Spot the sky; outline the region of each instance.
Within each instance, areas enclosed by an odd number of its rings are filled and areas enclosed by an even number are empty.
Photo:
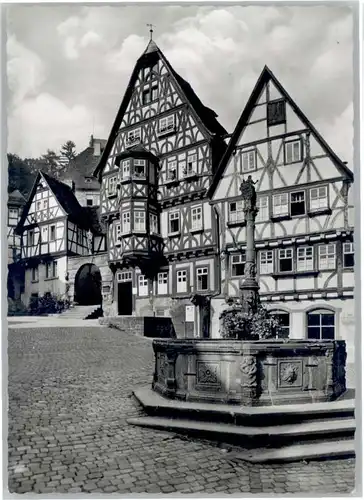
[[[91,135],[107,139],[135,63],[145,49],[149,39],[148,23],[154,24],[154,40],[178,73],[189,82],[204,104],[216,111],[222,124],[231,134],[261,71],[266,64],[340,158],[352,166],[353,116],[353,20],[350,8],[341,6],[214,6],[84,6],[75,4],[62,6],[42,5],[10,5],[7,13],[8,151],[24,157],[39,157],[49,148],[57,151],[66,140],[74,140],[78,152],[87,147]]]

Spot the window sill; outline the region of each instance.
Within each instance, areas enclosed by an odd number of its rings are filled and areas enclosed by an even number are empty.
[[[39,283],[39,279],[37,280],[31,280],[31,284]]]
[[[162,131],[158,131],[157,136],[160,137],[166,137],[170,135],[172,135],[176,133],[176,127],[173,127],[173,128],[166,130]]]
[[[274,279],[287,278],[311,277],[315,277],[319,275],[319,271],[315,270],[309,270],[307,271],[300,271],[286,272],[272,273],[272,275],[271,275]]]
[[[188,232],[193,233],[199,233],[203,232],[204,228],[203,230],[203,227],[200,228],[190,229],[190,231]]]
[[[282,221],[291,219],[291,216],[288,214],[283,215],[283,214],[281,215],[273,215],[271,216],[271,220],[274,222]]]
[[[300,159],[294,160],[293,160],[289,162],[285,160],[284,164],[285,166],[290,165],[296,164],[298,163],[302,163],[303,159],[301,157]]]
[[[311,210],[307,212],[308,217],[313,217],[321,215],[330,215],[332,212],[333,211],[329,208],[321,208],[323,209]]]
[[[181,235],[180,231],[178,231],[176,232],[168,233],[168,237],[170,238],[177,237]]]
[[[44,281],[48,281],[57,280],[58,278],[58,276],[54,276],[56,277],[45,278]]]
[[[227,224],[228,227],[235,227],[242,226],[246,226],[246,221],[244,220],[242,221],[228,221]]]
[[[110,199],[115,198],[117,197],[117,193],[113,193],[111,194],[107,194],[107,198]]]
[[[354,267],[343,267],[343,272],[353,273],[354,271]]]

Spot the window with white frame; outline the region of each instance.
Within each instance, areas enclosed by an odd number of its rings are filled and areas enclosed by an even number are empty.
[[[260,222],[267,221],[269,218],[269,200],[268,196],[259,196],[261,197],[257,197],[257,204],[258,212],[256,218],[256,222]]]
[[[327,209],[328,207],[328,193],[327,186],[319,186],[321,187],[311,188],[310,191],[310,210],[313,211],[323,209]]]
[[[159,123],[158,128],[159,133],[165,133],[174,130],[175,126],[175,118],[174,114],[159,119]]]
[[[231,276],[234,277],[239,277],[244,275],[244,269],[245,267],[246,255],[244,251],[243,253],[235,255],[231,255]]]
[[[117,191],[117,176],[113,176],[108,179],[108,195],[115,195]]]
[[[41,210],[41,201],[37,201],[36,203],[36,207],[37,211]]]
[[[56,227],[55,225],[51,225],[50,228],[50,234],[49,239],[50,241],[54,241],[56,238]]]
[[[122,212],[121,223],[121,230],[123,234],[129,233],[131,229],[130,212]]]
[[[150,233],[153,234],[159,234],[158,227],[158,216],[155,214],[150,214]]]
[[[35,282],[39,280],[39,275],[38,266],[34,267],[33,267],[31,271],[32,272],[31,279],[34,283]]]
[[[197,172],[197,154],[195,153],[189,153],[187,157],[187,163],[183,173],[186,176],[194,174]]]
[[[47,200],[43,200],[43,209],[47,209],[48,207],[48,200],[46,199]]]
[[[125,180],[130,178],[130,161],[129,159],[127,160],[123,160],[121,166],[122,167],[121,170],[122,179]]]
[[[335,340],[335,313],[329,310],[322,309],[324,310],[319,310],[311,311],[307,313],[307,338],[311,340]]]
[[[43,226],[41,230],[41,241],[44,242],[48,242],[48,226]]]
[[[285,142],[285,164],[289,164],[302,161],[302,144],[300,139],[296,139],[298,140],[294,140]]]
[[[142,99],[143,105],[145,105],[157,100],[158,96],[158,86],[157,82],[152,84],[145,87],[142,93]]]
[[[16,208],[12,208],[8,210],[8,224],[11,225],[16,225],[18,221],[19,215],[19,210]]]
[[[266,274],[270,274],[274,272],[274,271],[273,250],[263,250],[265,251],[260,251],[260,267],[259,267],[261,275]]]
[[[309,271],[313,270],[313,247],[305,246],[307,247],[299,247],[297,250],[297,271]]]
[[[169,159],[167,163],[167,180],[168,180],[172,181],[177,179],[177,160],[175,159]]]
[[[146,161],[142,159],[135,159],[134,162],[134,171],[133,175],[137,178],[145,178],[146,176]]]
[[[35,244],[34,232],[33,230],[29,230],[28,233],[28,245],[31,246]]]
[[[231,223],[239,223],[244,222],[244,202],[241,200],[237,201],[231,202],[229,204],[229,216],[228,221]]]
[[[167,295],[168,291],[168,273],[166,272],[160,272],[162,273],[158,273],[157,290],[157,294],[162,295]]]
[[[134,230],[137,231],[145,231],[145,211],[134,211]]]
[[[174,211],[169,213],[169,232],[170,234],[177,233],[180,231],[180,212],[178,211]]]
[[[273,195],[273,216],[279,217],[280,216],[285,216],[289,214],[288,193],[284,193],[282,194],[277,194]]]
[[[290,332],[290,314],[287,312],[279,310],[271,310],[273,311],[269,311],[269,315],[273,316],[278,322],[279,324],[278,331],[276,335],[276,338],[289,338]]]
[[[242,168],[243,172],[245,172],[252,171],[256,169],[256,151],[255,149],[250,151],[246,151],[242,153]]]
[[[149,292],[148,291],[148,279],[143,275],[139,275],[138,280],[139,292],[139,296],[148,296]]]
[[[135,143],[139,143],[141,139],[141,129],[139,128],[135,129],[128,132],[127,137],[127,144],[130,145]]]
[[[303,191],[298,191],[300,192],[295,192],[290,194],[290,202],[291,216],[304,215],[306,212],[305,196],[305,192]]]
[[[117,273],[117,281],[120,282],[128,282],[132,281],[132,272],[130,271],[123,271]]]
[[[203,228],[202,207],[203,206],[195,206],[197,207],[192,207],[191,212],[191,230],[200,230]]]
[[[278,252],[278,266],[279,272],[289,272],[293,271],[293,249],[279,249]]]
[[[197,291],[205,291],[209,289],[209,272],[208,267],[204,267],[202,268],[198,268],[196,269],[197,279]]]
[[[352,242],[344,242],[343,245],[343,267],[346,268],[353,268],[354,266],[354,243]]]
[[[177,271],[177,293],[182,293],[187,292],[187,270],[181,270]]]
[[[118,240],[121,234],[121,224],[119,223],[115,225],[116,240]]]
[[[324,245],[319,245],[318,249],[319,251],[319,268],[320,270],[331,269],[335,269],[336,267],[336,245],[334,244],[326,244]]]

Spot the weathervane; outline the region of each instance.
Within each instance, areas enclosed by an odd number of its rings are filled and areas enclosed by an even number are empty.
[[[145,25],[147,26],[151,29],[149,30],[150,32],[150,40],[154,39],[153,38],[153,27],[154,27],[156,26],[150,23]]]

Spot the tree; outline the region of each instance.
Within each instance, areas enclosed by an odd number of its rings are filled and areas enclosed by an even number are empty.
[[[21,159],[19,156],[10,153],[7,155],[8,159],[8,188],[9,192],[13,190],[18,189],[23,195],[23,196],[27,197],[33,185],[36,175],[32,170],[27,162]]]
[[[60,165],[59,164],[59,157],[53,150],[47,149],[47,153],[42,155],[42,160],[44,160],[49,174],[54,176],[57,177],[59,176]]]
[[[60,150],[61,156],[62,157],[66,158],[68,160],[68,164],[72,159],[74,159],[76,155],[76,147],[75,143],[71,140],[69,140],[64,144],[62,145]]]

